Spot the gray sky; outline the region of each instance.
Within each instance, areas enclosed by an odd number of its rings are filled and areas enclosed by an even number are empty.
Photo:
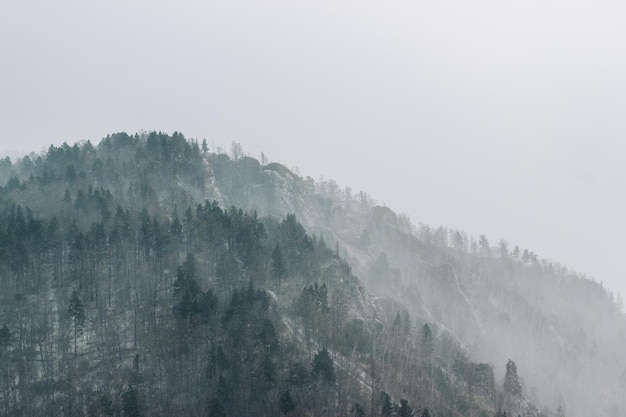
[[[235,140],[256,157],[261,152],[312,177],[334,178],[340,185],[364,190],[398,212],[408,213],[414,221],[463,229],[475,235],[485,233],[494,245],[501,238],[600,279],[610,288],[626,295],[623,261],[626,248],[626,52],[626,2],[602,0],[358,1],[239,1],[3,0],[0,6],[0,150],[24,152],[83,139],[96,141],[112,131],[173,130],[223,146]]]

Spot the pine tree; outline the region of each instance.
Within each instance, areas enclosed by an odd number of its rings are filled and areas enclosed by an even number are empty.
[[[281,394],[279,402],[279,407],[282,413],[284,414],[288,414],[295,409],[295,404],[288,389]]]
[[[272,252],[272,269],[275,277],[278,283],[279,288],[282,280],[286,275],[287,271],[283,254],[281,249],[279,243],[277,243],[274,248]]]
[[[330,383],[334,382],[335,377],[334,373],[334,369],[333,362],[329,355],[328,351],[325,347],[315,355],[312,365],[312,369],[311,373],[314,379],[317,379],[321,377],[327,382]]]
[[[77,338],[82,335],[84,328],[85,317],[84,308],[81,300],[76,290],[74,290],[71,295],[70,300],[68,311],[68,314],[72,320],[73,324],[74,336],[74,354],[76,357],[77,351]]]
[[[130,386],[122,395],[122,405],[124,413],[124,416],[133,417],[141,417],[141,408],[139,398],[139,393],[134,386]]]
[[[357,417],[365,417],[365,411],[363,407],[360,403],[355,403],[351,408],[351,410],[350,411],[352,416]]]
[[[514,362],[509,359],[506,365],[506,370],[504,384],[503,388],[505,392],[514,395],[521,396],[522,392],[517,373],[517,368]]]
[[[393,406],[391,400],[391,398],[389,394],[383,391],[381,393],[381,415],[385,417],[391,417],[393,412]]]
[[[408,405],[408,401],[405,399],[401,399],[400,402],[400,406],[397,413],[398,417],[412,417],[414,416],[413,409]]]
[[[192,255],[188,255],[184,263],[177,268],[176,279],[173,286],[174,292],[177,302],[174,306],[174,314],[185,320],[191,325],[193,319],[200,311],[200,305],[201,291],[195,279],[197,269],[195,259]]]
[[[102,395],[99,402],[101,414],[105,416],[113,416],[114,412],[113,403],[111,399],[106,395]]]
[[[210,402],[209,411],[209,416],[212,417],[225,417],[227,416],[226,411],[222,403],[219,399],[216,398]]]
[[[420,345],[421,345],[422,354],[426,357],[430,356],[433,352],[433,338],[432,331],[427,323],[423,325],[422,330]]]
[[[219,285],[224,291],[226,296],[230,295],[231,289],[237,285],[241,276],[241,271],[239,263],[233,251],[229,250],[223,252],[216,265],[216,277]]]
[[[0,329],[0,348],[5,349],[8,347],[11,335],[10,331],[6,325],[5,323]]]

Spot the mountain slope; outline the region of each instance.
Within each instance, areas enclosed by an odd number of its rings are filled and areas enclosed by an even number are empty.
[[[89,143],[51,147],[45,155],[27,157],[16,164],[4,162],[0,173],[7,182],[0,192],[2,211],[2,305],[0,321],[8,329],[3,360],[10,364],[1,392],[6,415],[105,413],[107,400],[116,412],[129,414],[135,402],[149,415],[217,415],[221,406],[228,414],[260,415],[278,413],[281,404],[288,408],[287,390],[297,405],[290,413],[359,415],[355,404],[376,415],[385,403],[384,390],[395,404],[405,397],[415,409],[429,408],[433,415],[494,415],[499,408],[531,417],[540,413],[503,379],[518,380],[504,369],[510,357],[516,362],[523,395],[552,411],[562,404],[569,415],[611,415],[625,409],[622,398],[624,361],[619,354],[626,335],[623,315],[600,285],[566,272],[526,252],[490,247],[486,239],[476,240],[459,231],[412,226],[408,219],[376,204],[365,194],[299,177],[278,163],[263,164],[238,152],[232,155],[216,154],[177,133],[170,136],[155,132],[143,135],[112,134],[95,147]],[[74,290],[85,308],[84,333],[76,333],[78,313],[67,315]],[[325,375],[323,348],[328,349],[337,378],[332,385],[313,375]],[[229,399],[236,394],[249,399],[247,407]],[[278,342],[262,337],[275,332]]]
[[[295,213],[303,219],[309,229],[338,242],[346,258],[371,291],[380,296],[389,296],[399,301],[417,317],[426,321],[434,321],[457,336],[477,359],[492,362],[501,375],[508,357],[514,358],[523,372],[529,389],[537,401],[553,409],[567,403],[568,415],[617,415],[626,408],[623,398],[626,363],[621,352],[626,343],[626,322],[611,293],[600,284],[571,273],[567,269],[541,259],[531,252],[501,245],[493,247],[460,231],[422,226],[416,231],[405,217],[397,215],[387,208],[377,206],[363,193],[354,195],[349,188],[341,190],[333,182],[319,183],[284,172],[276,182],[281,185],[271,198],[294,202],[281,211]],[[270,213],[276,208],[263,205],[254,185],[259,175],[247,177],[251,191],[246,195],[224,192],[224,198],[236,200],[239,205]],[[223,168],[215,173],[217,184],[224,184],[229,176],[221,176]],[[223,159],[221,163],[236,167],[243,162]]]

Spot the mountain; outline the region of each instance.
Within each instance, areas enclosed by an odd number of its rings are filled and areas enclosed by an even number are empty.
[[[626,344],[626,321],[619,305],[602,285],[502,241],[493,247],[484,235],[476,239],[461,231],[412,225],[408,218],[378,204],[366,193],[297,175],[282,165],[250,158],[234,143],[229,156],[177,133],[110,134],[95,146],[89,142],[50,148],[44,155],[31,154],[14,163],[5,157],[0,165],[0,255],[0,360],[4,370],[0,383],[0,415],[179,415],[202,416],[237,415],[390,415],[475,416],[514,415],[619,416],[625,409],[626,361],[620,348]]]

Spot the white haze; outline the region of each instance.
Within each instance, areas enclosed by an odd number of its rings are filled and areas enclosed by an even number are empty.
[[[255,157],[261,152],[312,177],[334,178],[340,185],[368,191],[374,198],[418,222],[462,229],[476,235],[485,233],[493,245],[501,238],[602,280],[609,288],[626,295],[622,261],[626,246],[626,166],[623,161],[626,154],[626,3],[615,1],[315,1],[152,1],[4,0],[0,8],[0,141],[2,153],[40,151],[50,144],[89,139],[96,142],[109,132],[149,130],[177,131],[222,146],[237,140]]]

